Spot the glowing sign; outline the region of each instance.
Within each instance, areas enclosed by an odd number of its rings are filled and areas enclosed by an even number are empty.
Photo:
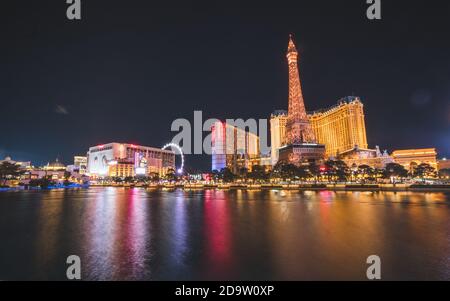
[[[147,160],[142,153],[136,152],[135,155],[135,164],[134,162],[135,168],[135,174],[138,175],[145,175],[147,172]]]
[[[135,174],[138,175],[145,175],[146,173],[146,168],[138,167],[139,168],[135,168]]]

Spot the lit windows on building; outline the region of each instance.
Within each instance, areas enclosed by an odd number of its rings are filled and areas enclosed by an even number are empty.
[[[316,138],[318,142],[325,145],[326,156],[336,156],[341,153],[351,150],[356,146],[362,149],[367,149],[368,146],[367,141],[365,124],[364,107],[362,103],[358,97],[347,97],[340,100],[338,105],[326,110],[315,112],[308,115],[310,121]]]
[[[415,167],[423,163],[427,163],[434,168],[437,169],[437,153],[435,148],[426,148],[422,149],[415,149],[397,150],[393,151],[392,156],[395,162],[402,165],[409,171],[413,171]]]
[[[87,165],[88,173],[92,176],[106,177],[105,176],[123,177],[139,175],[149,175],[152,173],[157,173],[161,176],[166,174],[169,169],[175,170],[175,154],[169,150],[163,150],[156,148],[131,144],[119,143],[108,143],[110,144],[96,146],[89,148],[87,159]]]
[[[374,149],[368,149],[360,148],[356,146],[352,149],[345,152],[343,152],[338,155],[337,159],[344,161],[348,167],[357,167],[363,165],[367,165],[373,168],[381,169],[385,168],[388,163],[393,163],[393,158],[386,152],[388,151],[381,152],[378,146]]]
[[[437,164],[438,168],[438,170],[450,169],[450,159],[445,158],[441,158],[443,159],[438,160]]]
[[[78,170],[79,174],[85,174],[87,171],[87,157],[85,156],[75,156],[74,158],[74,162],[73,167],[74,165],[74,170]]]
[[[250,171],[251,171],[253,165],[261,165],[261,160],[259,138],[256,134],[250,132],[223,122],[218,121],[214,123],[211,129],[212,170],[216,170],[219,171],[225,168],[229,168],[234,173],[238,173],[240,169],[245,168]]]
[[[271,164],[274,165],[277,163],[279,156],[279,148],[283,146],[283,142],[285,141],[286,133],[287,111],[279,110],[274,112],[271,116],[270,122],[271,140]]]
[[[122,178],[129,177],[133,177],[136,175],[134,162],[130,161],[125,160],[127,159],[123,159],[111,163],[110,167],[109,168],[108,176],[113,177],[118,177]]]
[[[53,162],[49,163],[43,167],[43,170],[48,171],[64,171],[66,170],[66,166],[59,161],[59,159],[57,159]]]

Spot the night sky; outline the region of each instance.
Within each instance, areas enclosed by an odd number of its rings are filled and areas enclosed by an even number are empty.
[[[285,55],[289,33],[293,34],[300,53],[300,73],[307,111],[333,106],[342,96],[359,95],[365,105],[366,123],[369,146],[391,150],[403,148],[436,147],[440,157],[450,156],[450,6],[448,1],[382,1],[382,20],[372,21],[366,19],[366,0],[269,2],[231,1],[192,2],[188,1],[142,1],[82,0],[82,21],[69,21],[66,17],[66,0],[17,1],[7,0],[0,4],[0,99],[1,103],[0,132],[0,158],[8,155],[18,160],[32,160],[36,166],[58,158],[70,165],[74,155],[85,154],[89,146],[112,142],[125,142],[160,147],[174,136],[169,127],[175,118],[193,119],[193,110],[202,110],[205,118],[268,118],[273,110],[288,108],[288,73]],[[211,160],[201,156],[189,156],[187,165],[207,170]]]

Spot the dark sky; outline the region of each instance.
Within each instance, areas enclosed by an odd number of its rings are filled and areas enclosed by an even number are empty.
[[[293,33],[301,55],[300,72],[307,111],[333,106],[340,97],[353,94],[361,97],[365,105],[367,134],[370,147],[377,145],[390,151],[400,148],[437,147],[440,156],[450,156],[450,6],[448,1],[382,1],[382,21],[368,21],[365,0],[269,2],[257,1],[207,1],[142,1],[82,0],[82,21],[67,21],[65,0],[39,1],[2,1],[0,12],[0,98],[1,104],[0,133],[0,157],[11,155],[14,159],[31,160],[36,164],[45,163],[58,156],[65,163],[71,163],[73,155],[85,153],[89,146],[115,141],[134,143],[158,147],[171,140],[170,125],[175,118],[193,119],[193,110],[203,110],[204,117],[233,118],[267,118],[274,109],[286,109],[288,100],[286,51],[289,33]],[[206,169],[210,166],[209,160],[198,156],[188,158],[188,165]]]

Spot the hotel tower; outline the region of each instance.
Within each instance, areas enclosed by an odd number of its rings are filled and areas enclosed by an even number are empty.
[[[368,147],[365,124],[364,107],[359,97],[348,96],[340,100],[337,105],[328,109],[312,113],[308,117],[311,123],[315,136],[319,142],[325,145],[326,149],[326,156],[336,157],[341,153],[346,152],[356,147],[364,149]]]

